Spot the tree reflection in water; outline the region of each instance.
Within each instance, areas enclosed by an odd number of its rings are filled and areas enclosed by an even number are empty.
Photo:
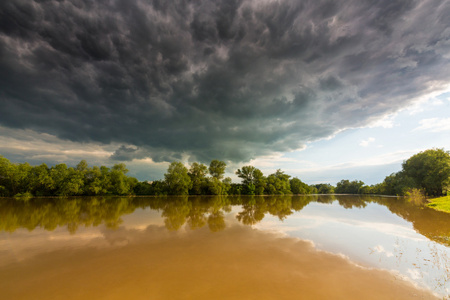
[[[346,222],[345,215],[359,215],[354,220],[358,221],[365,213],[359,214],[357,210],[364,209],[374,212],[373,219],[386,217],[389,211],[407,221],[422,235],[443,245],[429,241],[429,249],[399,236],[397,244],[389,248],[389,238],[384,241],[368,235],[366,241],[362,241],[362,249],[357,255],[364,255],[364,251],[369,251],[368,255],[373,258],[388,269],[392,267],[402,271],[401,276],[420,277],[433,289],[437,291],[445,290],[450,280],[450,259],[444,246],[450,246],[450,214],[436,211],[403,198],[348,195],[310,195],[308,196],[253,196],[229,197],[225,196],[169,197],[90,197],[68,198],[37,198],[26,201],[4,198],[0,199],[0,231],[13,232],[21,228],[31,231],[38,228],[50,231],[60,228],[66,228],[72,235],[83,227],[90,227],[102,225],[111,230],[101,230],[106,239],[116,245],[126,244],[133,240],[133,236],[149,234],[147,239],[156,241],[162,232],[173,231],[167,236],[194,236],[205,237],[205,232],[219,232],[227,229],[226,233],[207,235],[208,239],[225,239],[226,244],[233,244],[234,240],[228,236],[228,232],[243,230],[249,233],[254,232],[246,226],[235,226],[230,218],[234,218],[243,225],[256,225],[266,217],[268,222],[260,225],[272,228],[283,225],[272,223],[277,219],[281,221],[291,230],[297,226],[306,236],[314,230],[307,222],[316,222],[313,215],[317,213],[322,222],[329,217],[331,225],[315,229],[334,232],[326,234],[319,233],[324,239],[332,242],[340,229],[344,231],[358,222]],[[123,217],[140,209],[155,212],[163,219],[141,231],[130,229],[123,221]],[[340,242],[350,242],[356,232],[364,239],[365,227],[359,231],[351,229],[349,233],[342,232],[341,238],[346,234],[350,237]],[[379,207],[370,204],[377,204],[387,208],[382,210],[385,215],[378,215]],[[248,257],[243,260],[243,264],[254,256],[253,245]],[[348,245],[350,255],[359,245]],[[166,244],[155,242],[152,246],[158,245],[162,247]],[[373,224],[384,225],[382,220]],[[242,258],[240,252],[235,259]],[[180,230],[181,235],[172,233]],[[215,251],[223,251],[219,246]],[[308,210],[300,212],[309,205]],[[263,229],[254,231],[262,233]],[[164,249],[162,254],[170,250]]]
[[[241,210],[235,215],[238,221],[246,225],[254,225],[261,221],[268,214],[275,216],[280,220],[284,220],[294,213],[300,211],[311,202],[316,202],[326,204],[337,203],[346,209],[363,208],[369,203],[376,203],[387,207],[391,212],[412,223],[415,230],[430,239],[450,247],[450,218],[448,214],[434,210],[402,198],[388,197],[345,195],[312,195],[310,196],[215,196],[209,197],[201,196],[191,197],[187,196],[175,197],[92,197],[66,198],[35,198],[25,202],[7,198],[3,198],[0,202],[0,231],[12,232],[19,228],[25,228],[31,231],[38,227],[51,231],[58,227],[67,227],[69,232],[75,233],[80,226],[97,226],[102,224],[111,229],[118,228],[122,222],[122,216],[133,213],[137,209],[150,209],[160,211],[167,229],[176,231],[186,225],[193,230],[207,226],[213,232],[220,231],[226,228],[225,215],[231,211],[233,206]]]

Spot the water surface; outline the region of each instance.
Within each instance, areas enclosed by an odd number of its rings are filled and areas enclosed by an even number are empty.
[[[423,299],[445,298],[449,295],[450,271],[450,215],[408,202],[400,198],[345,196],[284,196],[280,197],[189,197],[34,199],[24,203],[11,199],[0,199],[0,293],[2,299],[273,299]]]

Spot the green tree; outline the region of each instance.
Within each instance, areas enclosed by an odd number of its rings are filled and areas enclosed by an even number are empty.
[[[129,188],[128,195],[133,194],[134,190],[134,189],[137,185],[139,183],[138,179],[137,179],[133,177],[127,177],[127,180]]]
[[[261,170],[257,169],[253,172],[254,180],[253,184],[255,185],[255,194],[258,195],[263,195],[267,184],[267,179],[263,174]]]
[[[414,179],[406,175],[402,170],[401,172],[393,173],[390,175],[385,177],[384,182],[379,185],[374,186],[374,191],[379,194],[392,195],[396,195],[400,196],[404,195],[409,191],[413,189],[418,187]]]
[[[11,192],[11,187],[10,189],[11,184],[9,176],[11,165],[10,161],[2,156],[0,154],[0,196],[10,196]]]
[[[128,173],[128,169],[127,169],[125,164],[123,163],[118,163],[120,164],[115,164],[112,168],[110,173],[111,185],[112,193],[116,195],[127,195],[131,193],[132,189],[130,185],[130,181],[126,175]]]
[[[231,186],[231,179],[227,178],[222,181],[215,177],[211,177],[208,182],[209,186],[209,194],[214,195],[226,195]]]
[[[92,167],[94,168],[89,168],[86,173],[85,178],[85,194],[90,195],[102,195],[107,193],[107,191],[104,187],[102,183],[102,174],[101,169],[97,166]]]
[[[290,176],[286,174],[282,171],[279,169],[275,172],[277,173],[270,174],[267,178],[267,182],[266,193],[269,194],[290,194],[292,193],[290,189],[290,184],[289,180]]]
[[[212,160],[209,167],[209,172],[211,176],[220,180],[223,178],[225,172],[226,166],[225,162],[216,160]]]
[[[66,164],[58,164],[56,165],[50,169],[50,178],[51,176],[53,183],[54,181],[54,188],[52,192],[53,195],[64,195],[64,191],[63,193],[64,188],[63,187],[68,176],[68,169]]]
[[[31,174],[32,168],[26,161],[25,163],[15,164],[13,164],[12,175],[11,180],[13,184],[13,195],[19,194],[30,193],[31,189]]]
[[[238,177],[242,179],[242,184],[245,185],[254,184],[254,173],[256,169],[254,166],[249,166],[243,166],[242,169],[238,169],[235,173]]]
[[[58,195],[62,196],[66,196],[79,195],[83,193],[84,189],[84,177],[82,173],[78,171],[71,167],[71,168],[66,169],[66,172],[64,172],[64,179],[60,181],[60,183],[58,187]]]
[[[263,194],[266,186],[266,179],[261,171],[253,166],[243,166],[242,169],[238,169],[235,173],[238,177],[242,179],[243,193],[248,195],[252,195],[256,194],[259,195]]]
[[[2,186],[2,193],[12,196],[19,194],[30,192],[31,188],[30,180],[31,176],[32,167],[28,163],[16,164],[10,163],[10,161],[4,157],[0,157],[0,186]]]
[[[221,195],[227,195],[229,192],[231,188],[232,180],[230,177],[226,177],[226,178],[222,180],[222,184],[223,188],[222,187],[223,194]]]
[[[318,189],[313,185],[308,185],[309,189],[309,194],[318,194]]]
[[[328,184],[318,184],[314,185],[317,189],[318,194],[333,194],[335,191],[335,187],[330,184],[326,183]]]
[[[125,175],[128,171],[124,163],[114,165],[112,169],[103,166],[90,168],[85,160],[80,161],[75,168],[72,167],[68,168],[66,164],[57,164],[49,169],[46,164],[32,167],[27,163],[14,164],[4,157],[0,156],[0,196],[21,196],[28,195],[45,196],[100,195],[108,194],[123,195],[131,194],[138,183],[137,179]]]
[[[290,188],[293,194],[311,194],[312,190],[310,186],[300,180],[301,179],[296,178],[292,178],[290,181]]]
[[[190,177],[189,177],[187,168],[180,162],[172,162],[169,166],[167,171],[164,175],[168,194],[175,195],[188,195],[189,190],[192,186],[192,182]]]
[[[111,173],[109,168],[105,166],[101,166],[100,169],[101,174],[100,181],[100,185],[102,188],[102,194],[106,194],[110,192],[112,189],[112,185],[110,173]]]
[[[345,180],[341,180],[341,181],[337,183],[335,190],[336,193],[343,194],[358,194],[361,187],[364,186],[364,182],[355,180],[353,181]]]
[[[151,184],[145,181],[143,182],[138,182],[135,186],[133,190],[135,195],[152,195],[152,188]]]
[[[161,180],[156,180],[158,181],[153,181],[151,184],[151,195],[161,196],[166,195],[167,195],[167,188],[166,183]]]
[[[88,170],[88,164],[86,160],[81,160],[80,163],[77,164],[76,169],[78,171],[83,173],[83,174],[87,172]]]
[[[374,194],[374,186],[371,186],[365,185],[361,187],[358,192],[360,194]]]
[[[407,160],[402,164],[404,175],[412,178],[418,187],[422,188],[429,196],[439,196],[445,194],[450,188],[450,152],[439,149],[430,149],[414,155]]]
[[[228,192],[229,195],[241,195],[243,193],[242,190],[242,185],[240,184],[235,183],[231,183],[230,188],[230,190]]]
[[[206,176],[208,171],[208,169],[206,165],[197,163],[198,162],[194,162],[191,166],[189,170],[188,174],[191,179],[192,183],[192,188],[191,188],[189,193],[193,195],[197,195],[206,194],[208,187],[208,181]]]
[[[54,182],[50,174],[50,170],[45,163],[40,165],[33,167],[31,171],[32,176],[30,180],[31,182],[31,191],[33,195],[38,196],[47,196],[51,195],[51,192],[54,188]]]

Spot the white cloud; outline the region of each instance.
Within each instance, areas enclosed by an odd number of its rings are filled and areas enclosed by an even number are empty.
[[[423,94],[422,96],[417,97],[415,101],[410,104],[405,110],[412,116],[430,109],[430,107],[443,105],[445,103],[440,99],[445,97],[448,100],[450,100],[448,96],[446,96],[450,91],[450,85],[448,85],[443,87],[437,88],[432,92]]]
[[[371,143],[375,141],[375,138],[371,137],[366,140],[362,140],[359,145],[363,147],[366,147]]]
[[[387,153],[370,157],[366,157],[362,159],[357,159],[349,161],[342,162],[334,164],[322,165],[315,164],[311,162],[305,161],[301,164],[302,168],[283,168],[288,174],[295,173],[300,173],[323,172],[341,170],[358,167],[380,166],[392,164],[397,163],[399,164],[406,159],[416,153],[426,150],[426,148],[417,148],[411,150],[403,151],[399,151]]]
[[[433,132],[450,131],[450,118],[430,118],[428,119],[424,119],[419,122],[420,126],[414,129],[414,131],[419,130],[427,130]]]
[[[434,106],[439,106],[444,104],[443,100],[439,99],[434,99],[430,104]]]
[[[396,119],[397,114],[396,112],[396,114],[392,114],[384,116],[383,118],[378,120],[374,122],[369,126],[367,127],[371,128],[375,128],[379,127],[386,128],[392,128],[396,125],[394,122],[395,117]]]
[[[38,165],[45,163],[49,166],[62,163],[72,166],[76,165],[80,160],[85,159],[90,166],[97,165],[111,166],[120,161],[115,161],[108,159],[120,145],[115,143],[105,144],[90,142],[80,143],[61,139],[56,136],[27,129],[11,129],[6,127],[0,126],[0,154],[11,161],[20,163],[27,162],[33,165]],[[126,161],[127,168],[131,171],[128,175],[136,177],[140,180],[153,180],[160,179],[169,165],[167,162],[156,162],[149,158]],[[130,149],[134,145],[125,145]]]
[[[12,129],[0,126],[0,153],[4,154],[7,158],[21,162],[27,161],[39,164],[43,162],[52,163],[78,163],[81,159],[85,159],[89,161],[104,162],[107,158],[113,154],[112,150],[114,146],[118,147],[118,145],[104,145],[100,143],[80,143],[61,139],[53,135],[34,131],[29,129]]]

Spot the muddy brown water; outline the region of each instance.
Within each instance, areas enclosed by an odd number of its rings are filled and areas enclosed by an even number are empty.
[[[450,214],[440,213],[399,198],[346,196],[282,196],[278,197],[191,197],[33,199],[26,202],[0,198],[0,299],[443,299],[448,299],[450,266]]]

